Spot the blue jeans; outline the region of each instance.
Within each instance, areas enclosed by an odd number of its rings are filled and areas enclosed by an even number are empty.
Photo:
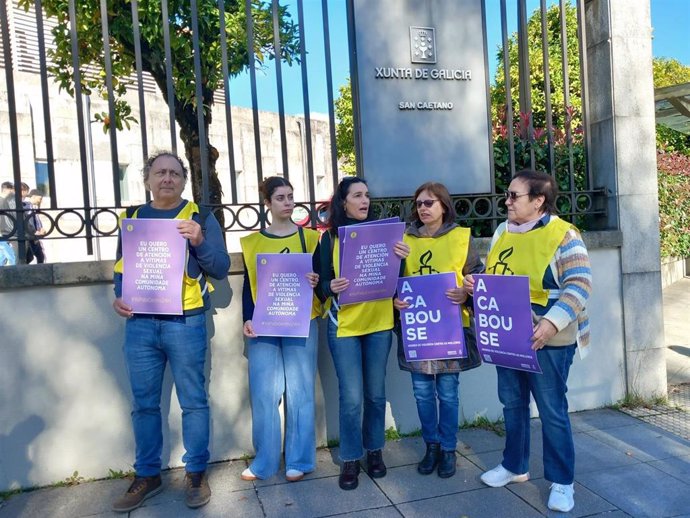
[[[390,330],[350,337],[336,337],[337,327],[329,319],[328,326],[328,342],[339,383],[339,437],[340,443],[339,456],[342,461],[351,461],[360,459],[364,453],[364,449],[371,451],[383,448],[385,441],[385,414],[386,410],[385,379],[387,363],[393,335]]]
[[[135,471],[138,476],[155,476],[161,471],[162,433],[162,423],[160,405],[163,379],[166,363],[169,362],[182,414],[182,426],[183,444],[186,452],[182,458],[188,472],[205,471],[209,457],[209,410],[205,385],[204,367],[207,347],[206,322],[205,314],[189,316],[135,316],[127,320],[124,351],[133,397],[132,419],[136,445]]]
[[[572,484],[574,477],[574,446],[568,413],[567,388],[567,380],[576,345],[562,347],[545,347],[536,352],[543,374],[536,374],[497,366],[499,398],[504,407],[504,415],[506,431],[506,444],[503,454],[502,466],[513,473],[522,474],[529,471],[530,439],[530,392],[533,396],[539,412],[542,425],[544,475],[547,480],[560,484]]]
[[[312,319],[308,338],[264,337],[250,339],[248,344],[249,384],[252,412],[252,435],[256,456],[250,466],[251,471],[261,479],[269,478],[279,470],[281,457],[281,423],[279,411],[280,401],[284,392],[286,401],[285,464],[287,470],[294,469],[307,473],[315,469],[316,442],[315,435],[315,403],[314,388],[316,368],[318,332],[316,319]]]
[[[422,430],[422,437],[426,443],[440,443],[442,450],[451,451],[456,450],[457,439],[459,406],[458,387],[459,373],[440,373],[432,375],[416,372],[411,372],[413,389]]]
[[[15,252],[13,248],[9,242],[5,241],[0,241],[0,266],[7,266],[16,264],[16,257]]]

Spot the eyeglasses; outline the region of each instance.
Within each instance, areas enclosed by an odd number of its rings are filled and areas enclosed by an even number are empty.
[[[428,199],[426,200],[416,200],[416,206],[417,208],[421,208],[423,206],[427,208],[431,208],[434,204],[436,202],[440,200],[434,199]]]
[[[152,172],[152,176],[153,176],[159,179],[162,179],[169,175],[170,178],[177,181],[183,179],[183,173],[173,170],[166,170],[162,169],[164,170],[160,170]]]
[[[520,197],[529,195],[531,193],[520,193],[512,191],[507,191],[503,194],[506,200],[510,199],[511,201],[515,201]]]

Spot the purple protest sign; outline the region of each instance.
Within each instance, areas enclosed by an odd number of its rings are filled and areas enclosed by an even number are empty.
[[[123,301],[133,308],[134,313],[178,315],[183,314],[182,295],[182,287],[186,256],[186,241],[177,230],[178,220],[172,219],[123,219],[121,231],[123,267],[122,294]]]
[[[475,322],[478,348],[484,362],[508,368],[538,373],[542,372],[538,362],[536,352],[531,349],[533,332],[532,315],[529,292],[529,278],[525,276],[474,275],[474,300]]]
[[[341,244],[340,255],[341,261],[340,276],[348,279],[350,283],[347,289],[339,294],[338,299],[339,304],[349,304],[392,297],[395,292],[400,266],[400,260],[393,252],[394,244],[402,240],[405,224],[401,222],[389,223],[346,226],[339,228],[339,236]]]
[[[404,353],[407,361],[440,360],[467,357],[460,310],[461,306],[452,303],[445,294],[448,289],[457,288],[455,273],[441,273],[437,274],[405,277],[398,279],[398,298],[409,303],[410,307],[400,311]]]
[[[345,237],[347,234],[347,228],[352,227],[359,225],[365,226],[366,225],[374,225],[390,223],[395,223],[400,222],[400,218],[396,216],[397,217],[391,217],[378,220],[366,221],[352,225],[348,227],[339,227],[339,249],[342,251],[344,249],[344,245]],[[339,257],[339,267],[342,271],[342,263],[343,255],[341,251]]]
[[[257,279],[256,302],[252,321],[255,333],[260,336],[301,337],[307,337],[309,333],[313,296],[313,290],[305,275],[312,271],[312,254],[300,253],[279,254],[257,254]]]

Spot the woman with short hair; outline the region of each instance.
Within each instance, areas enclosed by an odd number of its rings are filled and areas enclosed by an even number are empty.
[[[530,429],[530,394],[534,397],[542,424],[544,476],[552,482],[548,505],[550,510],[569,512],[574,507],[574,446],[568,413],[567,380],[575,351],[578,347],[583,357],[589,342],[589,322],[585,306],[591,291],[591,268],[586,247],[579,232],[574,226],[555,215],[557,194],[556,182],[549,174],[525,169],[514,176],[505,194],[508,220],[499,226],[493,236],[487,258],[487,273],[529,276],[530,298],[535,322],[531,348],[536,351],[542,374],[511,369],[497,366],[498,394],[504,409],[506,440],[502,462],[495,468],[484,473],[480,480],[492,487],[501,487],[511,482],[523,482],[529,479]],[[472,293],[475,283],[471,275],[464,279],[464,287]]]

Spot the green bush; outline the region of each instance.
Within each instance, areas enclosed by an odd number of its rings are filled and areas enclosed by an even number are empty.
[[[657,156],[659,192],[659,204],[660,248],[662,257],[690,257],[690,157],[677,152],[668,152],[658,151]]]

